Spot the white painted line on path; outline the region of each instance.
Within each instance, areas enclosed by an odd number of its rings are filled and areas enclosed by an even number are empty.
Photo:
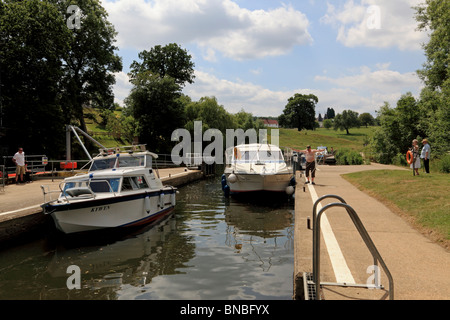
[[[4,215],[11,214],[23,211],[30,209],[40,208],[39,207],[41,206],[39,205],[34,205],[36,206],[32,206],[28,207],[15,210],[2,213],[0,213],[0,216]]]
[[[355,281],[348,266],[337,241],[325,213],[323,213],[321,217],[321,232],[323,236],[331,262],[336,278],[336,282],[340,283],[355,284]],[[314,204],[318,198],[317,194],[312,184],[308,184],[309,191],[310,191],[313,203]],[[322,205],[319,203],[317,206],[317,213],[322,209]]]

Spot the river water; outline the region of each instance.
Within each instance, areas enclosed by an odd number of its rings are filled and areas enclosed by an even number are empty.
[[[274,300],[292,300],[294,257],[293,249],[294,217],[293,201],[265,199],[225,199],[219,179],[204,180],[179,188],[176,210],[166,219],[153,226],[144,228],[125,234],[95,234],[79,237],[63,237],[49,228],[45,234],[22,244],[0,250],[0,299],[61,299],[136,300],[140,299],[189,300],[251,300],[255,299]],[[69,290],[68,286],[79,284],[79,288]]]

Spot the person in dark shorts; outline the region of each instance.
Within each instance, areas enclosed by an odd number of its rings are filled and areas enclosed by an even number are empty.
[[[306,162],[306,166],[305,175],[307,179],[308,180],[304,183],[306,184],[310,183],[310,174],[311,176],[311,183],[314,184],[315,174],[316,169],[315,166],[315,154],[318,152],[322,152],[319,150],[313,149],[312,150],[310,145],[308,145],[305,150],[300,150],[305,156]]]

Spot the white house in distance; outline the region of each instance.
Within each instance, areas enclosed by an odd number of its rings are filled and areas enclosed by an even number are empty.
[[[279,125],[277,120],[267,119],[262,119],[263,122],[266,127],[275,128],[279,128]]]

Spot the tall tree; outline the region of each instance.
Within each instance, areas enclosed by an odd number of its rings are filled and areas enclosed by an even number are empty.
[[[194,78],[193,64],[190,55],[176,44],[171,44],[162,48],[157,46],[149,51],[143,51],[139,55],[143,62],[134,61],[131,65],[130,81],[133,85],[130,95],[126,98],[126,103],[135,118],[139,123],[139,139],[141,143],[147,143],[151,149],[157,152],[169,152],[171,143],[171,133],[176,129],[184,127],[185,121],[185,113],[184,108],[186,101],[181,92],[183,85],[187,82],[191,83]]]
[[[422,31],[430,31],[430,37],[429,42],[423,45],[427,59],[427,62],[423,65],[423,69],[418,71],[419,76],[423,79],[427,87],[434,89],[442,88],[443,84],[450,78],[449,62],[450,64],[450,34],[449,30],[450,22],[450,1],[446,0],[426,0],[424,3],[416,7],[416,20],[419,22],[418,29]]]
[[[296,128],[300,131],[303,129],[314,129],[315,121],[315,106],[318,102],[318,98],[314,94],[305,95],[296,93],[294,96],[289,98],[282,115],[279,118],[280,124],[287,127]]]
[[[144,50],[138,55],[142,62],[132,61],[130,75],[133,80],[138,74],[151,70],[152,74],[159,75],[159,77],[163,78],[167,75],[174,79],[175,83],[183,87],[186,82],[192,84],[195,77],[194,72],[194,64],[191,60],[192,57],[187,53],[187,51],[175,43],[171,43],[163,47],[161,45],[157,45],[149,51]]]
[[[416,20],[419,22],[418,29],[422,31],[429,32],[429,42],[423,45],[427,59],[422,69],[418,70],[418,74],[424,82],[426,86],[421,93],[421,98],[418,104],[421,114],[421,118],[418,125],[420,130],[424,131],[426,135],[429,139],[433,149],[432,157],[436,155],[441,156],[450,150],[450,71],[449,67],[450,61],[450,33],[449,29],[450,23],[450,1],[446,0],[426,0],[424,3],[416,7]]]
[[[140,143],[145,143],[153,152],[164,153],[170,153],[171,134],[174,129],[181,128],[184,124],[184,106],[180,100],[181,93],[173,78],[167,76],[163,78],[147,73],[141,74],[132,81],[133,87],[129,95],[125,100],[126,105],[131,109],[133,116],[139,124],[139,130],[138,135]]]
[[[83,112],[83,106],[92,106],[102,108],[114,108],[114,98],[112,87],[115,83],[114,73],[122,71],[122,60],[115,52],[118,48],[114,45],[117,33],[112,25],[108,20],[108,15],[99,0],[77,0],[76,4],[80,10],[80,27],[71,29],[70,46],[63,64],[64,76],[62,82],[64,89],[61,94],[61,102],[64,112],[66,124],[73,121],[79,122],[81,129],[86,130]],[[71,19],[72,12],[67,13],[68,7],[74,3],[70,0],[48,0],[58,6],[66,19]]]
[[[3,108],[3,124],[6,128],[0,144],[9,148],[10,152],[15,150],[20,144],[28,154],[45,154],[58,157],[64,141],[64,129],[63,114],[58,101],[59,94],[62,89],[62,62],[69,50],[70,33],[60,13],[55,6],[45,1],[31,0],[27,1],[0,1],[0,71],[1,75],[0,84],[0,103]]]
[[[327,114],[326,112],[327,119],[333,119],[335,116],[335,110],[332,108],[327,108]]]

